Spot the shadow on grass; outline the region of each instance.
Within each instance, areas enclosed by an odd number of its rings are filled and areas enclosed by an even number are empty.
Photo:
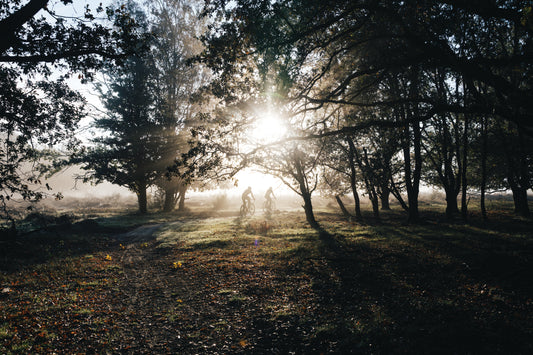
[[[323,328],[316,331],[311,349],[347,353],[531,353],[533,346],[528,304],[532,291],[529,273],[532,267],[531,240],[488,234],[483,231],[457,229],[453,226],[406,226],[377,225],[369,227],[377,237],[355,242],[322,229],[318,231],[321,254],[325,261],[320,267],[307,268],[313,279],[313,289],[320,298],[320,312],[315,319]]]
[[[3,243],[0,249],[0,270],[9,273],[15,272],[33,265],[46,263],[52,260],[95,253],[120,244],[126,245],[151,239],[150,235],[141,236],[142,238],[127,235],[144,224],[165,220],[175,216],[155,214],[140,215],[136,213],[107,217],[87,219],[71,223],[71,221],[55,220],[47,224],[40,223],[34,226],[26,227],[25,231],[14,240]]]

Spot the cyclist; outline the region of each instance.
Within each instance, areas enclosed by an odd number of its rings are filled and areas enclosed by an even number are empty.
[[[273,199],[275,199],[275,195],[274,195],[272,187],[269,187],[264,196],[266,201],[265,200],[265,205],[267,210],[271,210],[273,205]]]
[[[252,189],[249,185],[248,188],[243,192],[242,197],[243,205],[246,206],[247,210],[251,205],[253,199],[255,202],[255,198],[253,194]]]

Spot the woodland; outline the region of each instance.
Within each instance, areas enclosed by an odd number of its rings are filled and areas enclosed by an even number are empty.
[[[531,274],[533,263],[533,226],[530,206],[533,190],[533,5],[527,0],[329,0],[108,0],[0,0],[0,310],[0,353],[461,353],[533,353],[533,314]],[[201,194],[235,187],[245,190],[237,176],[251,170],[274,177],[297,199],[290,208],[278,203],[261,211],[261,195],[256,196],[256,214],[239,214],[239,204]],[[112,196],[98,205],[82,201],[69,204],[51,178],[76,167],[75,184],[110,184],[127,189],[135,199],[134,206]],[[430,190],[440,197],[428,199],[422,192]]]

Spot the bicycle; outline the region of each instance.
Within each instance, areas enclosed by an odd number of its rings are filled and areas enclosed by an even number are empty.
[[[250,216],[250,217],[254,215],[255,211],[255,206],[253,202],[248,200],[249,201],[244,201],[240,208],[240,216],[243,217]]]
[[[272,214],[275,209],[275,201],[272,199],[266,199],[263,204],[263,212],[268,215]]]

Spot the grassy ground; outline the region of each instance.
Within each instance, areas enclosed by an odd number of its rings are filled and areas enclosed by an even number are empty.
[[[351,223],[333,213],[319,212],[317,217],[325,231],[319,232],[308,228],[301,212],[281,212],[270,221],[261,216],[243,220],[231,215],[215,217],[199,214],[116,215],[28,234],[14,244],[4,245],[0,255],[0,353],[262,353],[266,354],[311,353],[402,353],[461,354],[472,353],[533,354],[533,230],[531,221],[493,215],[488,225],[473,219],[471,225],[442,221],[440,214],[426,211],[423,224],[412,226],[402,225],[403,217],[397,212],[384,213],[384,222]],[[146,224],[158,227],[153,238],[130,232],[137,226]]]

